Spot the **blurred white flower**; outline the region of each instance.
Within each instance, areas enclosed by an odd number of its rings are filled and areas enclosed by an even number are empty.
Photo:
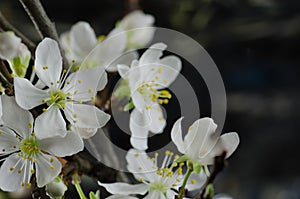
[[[162,43],[156,43],[149,48],[140,58],[139,61],[135,60],[132,62],[131,67],[124,65],[118,65],[118,71],[122,78],[128,81],[130,92],[131,102],[135,107],[130,116],[131,143],[133,147],[142,150],[147,150],[147,139],[149,131],[156,133],[161,133],[165,127],[166,121],[161,110],[160,104],[167,104],[171,96],[170,92],[166,90],[160,90],[168,87],[177,77],[181,69],[181,62],[179,58],[175,56],[168,56],[161,58],[163,50],[164,50],[168,47]]]
[[[128,62],[122,58],[118,61],[117,59],[121,56],[125,49],[127,40],[126,35],[121,29],[117,28],[110,32],[107,37],[101,36],[97,38],[95,33],[91,26],[86,22],[81,21],[73,25],[70,31],[62,34],[60,40],[63,48],[70,63],[74,60],[84,68],[90,68],[98,66],[103,67],[109,71],[116,71],[116,63],[112,63],[116,60],[121,64],[125,61],[124,65]],[[132,57],[131,54],[128,56],[124,56],[130,61],[136,57],[135,53]]]
[[[235,151],[239,143],[239,137],[237,133],[233,132],[229,133],[219,136],[215,133],[217,126],[211,118],[204,118],[196,120],[189,128],[188,132],[184,139],[182,137],[182,130],[181,123],[183,118],[179,118],[175,123],[172,129],[171,134],[172,141],[174,142],[180,153],[184,154],[185,158],[193,163],[200,165],[211,165],[214,161],[214,157],[220,155],[223,151],[227,151],[226,158],[228,158]]]
[[[1,42],[0,49],[0,58],[7,61],[14,75],[16,75],[20,77],[24,77],[26,73],[29,63],[31,56],[31,54],[27,47],[22,43],[20,38],[16,36],[13,32],[3,32],[5,33],[0,33],[0,44]]]
[[[145,47],[153,38],[155,32],[154,28],[148,28],[153,26],[155,19],[152,15],[147,14],[143,13],[144,12],[140,10],[136,10],[128,14],[121,20],[117,23],[116,27],[126,31],[127,37],[127,42],[126,47],[129,49],[136,49]]]
[[[0,128],[0,157],[6,156],[0,161],[4,161],[0,169],[0,189],[7,191],[15,191],[23,187],[31,187],[30,179],[32,175],[35,175],[37,184],[38,187],[42,187],[53,180],[61,171],[62,165],[55,156],[62,157],[72,155],[82,150],[84,146],[81,138],[76,133],[70,132],[66,132],[66,137],[54,137],[46,139],[40,139],[35,136],[36,129],[33,123],[33,118],[30,112],[22,109],[16,103],[13,97],[2,96],[2,101],[3,113],[2,117],[4,124]]]
[[[142,195],[148,193],[143,199],[174,199],[177,194],[174,190],[178,190],[182,184],[184,177],[181,166],[175,171],[174,172],[174,167],[178,165],[173,165],[173,153],[167,151],[161,167],[158,166],[158,162],[157,158],[158,154],[156,153],[154,158],[149,158],[145,152],[134,149],[128,151],[126,158],[128,164],[127,167],[129,171],[133,174],[136,179],[142,182],[138,184],[131,184],[116,182],[118,183],[103,183],[99,182],[99,185],[105,187],[107,191],[115,195],[109,197],[109,199],[119,198],[126,199],[130,199],[135,198],[127,195],[141,194]],[[194,175],[189,178],[186,188],[189,190],[199,189],[204,183],[207,178],[203,172],[199,175]]]
[[[36,136],[39,138],[46,138],[59,135],[60,136],[65,136],[66,124],[62,115],[61,110],[63,111],[66,118],[73,126],[83,128],[100,128],[104,126],[110,118],[110,116],[93,105],[83,103],[83,102],[94,101],[97,90],[102,90],[106,84],[107,80],[103,70],[99,67],[88,69],[82,69],[73,73],[67,77],[68,73],[66,70],[62,71],[62,60],[58,46],[58,45],[53,39],[45,38],[38,46],[36,51],[35,68],[35,72],[39,78],[48,88],[46,89],[40,89],[32,85],[31,82],[24,78],[15,77],[14,82],[15,94],[17,103],[23,108],[27,110],[31,109],[42,104],[46,104],[48,107],[44,108],[44,112],[36,118]],[[104,78],[100,78],[100,76],[104,76]]]

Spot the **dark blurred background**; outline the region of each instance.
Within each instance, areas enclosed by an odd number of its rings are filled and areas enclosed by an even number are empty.
[[[138,5],[147,13],[152,14],[156,19],[155,25],[159,27],[170,28],[181,32],[195,39],[206,49],[213,59],[221,72],[227,92],[228,108],[224,132],[235,131],[239,133],[241,139],[241,143],[237,151],[229,160],[229,165],[216,182],[216,193],[222,192],[227,193],[237,199],[300,199],[300,152],[299,148],[300,134],[298,125],[300,113],[300,97],[299,93],[300,61],[299,51],[300,41],[300,1],[264,0],[158,0],[145,1],[141,0]],[[123,17],[130,8],[129,3],[137,1],[113,0],[89,0],[79,1],[63,0],[42,1],[50,18],[56,22],[59,33],[70,29],[71,25],[80,20],[89,21],[97,34],[107,34],[114,26],[115,22]],[[13,24],[34,40],[38,41],[37,35],[30,21],[18,1],[6,0],[0,0],[0,9]],[[204,99],[202,106],[209,105],[209,100]],[[183,69],[182,73],[188,77],[188,71]],[[204,108],[204,114],[210,112]],[[113,142],[119,142],[116,138]]]

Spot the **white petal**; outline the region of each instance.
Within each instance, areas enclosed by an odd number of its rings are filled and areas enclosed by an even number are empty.
[[[60,162],[53,156],[41,153],[42,154],[37,155],[36,160],[37,158],[37,162],[35,163],[36,171],[37,185],[38,187],[42,187],[54,180],[54,178],[58,176],[58,175],[61,171],[62,166]]]
[[[146,193],[148,189],[148,185],[142,183],[138,184],[130,184],[118,182],[116,183],[101,183],[99,180],[98,183],[99,185],[104,187],[106,190],[112,194],[128,195],[131,194],[142,194],[142,195]]]
[[[110,119],[110,115],[97,108],[97,107],[93,105],[83,104],[66,103],[66,107],[64,110],[65,115],[69,122],[73,125],[80,128],[100,128],[104,126],[109,120]]]
[[[205,157],[212,149],[216,143],[218,139],[219,138],[215,135],[215,131],[217,127],[217,126],[211,118],[203,118],[195,121],[190,128],[188,133],[185,137],[184,141],[187,155],[192,159],[196,160],[199,158]]]
[[[60,136],[64,137],[67,133],[66,128],[66,124],[62,115],[59,108],[58,108],[54,106],[48,109],[48,110],[37,117],[35,123],[34,131],[36,135],[39,139],[42,139],[51,137],[56,136]]]
[[[19,107],[15,101],[14,97],[10,97],[3,95],[2,98],[2,102],[3,114],[2,118],[5,126],[10,128],[16,131],[16,133],[17,133],[24,138],[28,137],[29,135],[32,131],[33,122],[33,118],[30,112],[23,109]]]
[[[133,147],[141,150],[145,150],[148,148],[147,143],[149,128],[149,124],[150,120],[149,116],[145,111],[141,113],[136,109],[135,109],[131,112],[130,117],[130,125],[131,137],[130,141]]]
[[[157,169],[154,167],[156,166],[153,161],[149,158],[147,154],[143,151],[138,150],[134,149],[130,149],[127,153],[126,158],[127,164],[127,168],[134,176],[137,180],[142,179],[146,180],[147,181],[152,182],[156,179],[157,175],[156,173]]]
[[[107,199],[139,199],[137,198],[132,196],[120,195],[112,195],[106,198]]]
[[[100,73],[99,71],[99,77],[100,79],[98,83],[97,90],[98,91],[100,91],[104,89],[108,81],[107,77],[107,73],[103,70],[105,68],[99,67],[102,69]]]
[[[153,133],[157,134],[158,133],[162,133],[166,125],[166,121],[163,115],[162,109],[161,109],[160,105],[156,104],[154,104],[150,110],[148,110],[149,115],[150,119],[149,130]]]
[[[65,137],[58,136],[39,140],[39,145],[42,150],[51,154],[55,156],[62,157],[69,156],[77,153],[83,150],[84,146],[83,142],[79,135],[75,132],[69,131]]]
[[[142,66],[146,64],[149,64],[158,63],[159,59],[162,55],[163,53],[161,52],[167,48],[167,46],[163,43],[157,43],[153,45],[148,49],[148,50],[144,52],[142,56],[140,57],[139,62],[140,66]]]
[[[88,55],[84,60],[81,65],[83,68],[87,68],[91,67],[100,66],[106,69],[112,65],[122,54],[124,50],[125,49],[127,36],[126,33],[119,29],[114,29],[107,37],[104,41],[100,42]]]
[[[117,65],[122,64],[120,65],[125,65],[130,66],[133,60],[137,59],[139,55],[138,54],[136,51],[129,51],[131,52],[122,53],[117,59],[113,61],[107,69],[106,67],[106,71],[111,72],[115,72],[119,69],[117,69]]]
[[[159,89],[169,87],[169,86],[177,77],[180,71],[182,66],[181,61],[178,57],[174,56],[169,56],[165,57],[159,61],[160,65],[158,65],[158,69],[154,71],[158,72],[154,75],[158,77],[159,78],[155,81],[160,85],[156,88]]]
[[[78,133],[80,136],[81,137],[85,139],[89,139],[90,138],[96,134],[98,130],[98,128],[82,128],[74,127],[74,131]]]
[[[174,143],[177,147],[178,151],[182,153],[185,153],[185,148],[182,136],[182,128],[181,124],[183,117],[182,117],[178,119],[173,126],[172,130],[171,131],[171,138]]]
[[[120,65],[117,65],[118,72],[122,78],[126,78],[127,75],[125,74],[128,73],[130,69],[127,65],[122,64],[118,64]]]
[[[59,82],[62,69],[62,59],[59,48],[57,42],[52,39],[48,38],[46,38],[42,40],[37,47],[36,52],[35,67],[35,71],[39,78],[49,87],[56,87],[57,82],[58,80]]]
[[[201,174],[192,173],[192,174],[189,178],[187,182],[186,189],[188,189],[188,191],[200,190],[205,183],[207,178],[207,177],[203,169],[202,169],[200,173]]]
[[[74,73],[73,73],[67,78],[65,88],[64,86],[63,91],[66,93],[70,92],[71,95],[73,100],[79,101],[81,100],[86,101],[90,101],[92,97],[94,97],[95,96],[98,89],[98,82],[103,78],[105,79],[100,83],[105,85],[101,85],[103,88],[106,84],[107,80],[103,77],[102,76],[106,75],[105,71],[100,67],[96,67],[94,68],[82,69]]]
[[[21,39],[18,37],[12,32],[3,32],[5,33],[0,33],[0,44],[1,42],[0,49],[0,58],[6,60],[14,58],[17,55],[19,47],[20,47],[21,43]]]
[[[34,86],[33,86],[31,82],[24,78],[15,77],[14,80],[14,85],[16,100],[18,104],[18,105],[27,110],[31,109],[39,105],[43,104],[43,100],[47,98],[48,98],[49,95],[47,91],[39,89]]]
[[[137,109],[141,112],[145,109],[146,105],[146,103],[143,95],[141,94],[140,93],[138,90],[134,90],[136,91],[131,91],[131,97],[134,105],[136,109]]]
[[[147,196],[143,198],[146,199],[166,199],[166,198],[162,192],[154,190],[154,191],[149,192]]]
[[[5,154],[11,154],[11,153],[16,151],[20,149],[19,148],[20,143],[14,131],[6,127],[0,127],[0,155]]]
[[[74,54],[74,58],[78,60],[75,60],[81,62],[92,50],[97,44],[97,41],[95,33],[91,26],[86,22],[81,21],[72,26],[70,33],[70,40],[71,48]]]
[[[11,155],[7,158],[3,164],[0,169],[0,189],[4,191],[10,191],[10,192],[18,190],[22,187],[20,182],[28,183],[30,179],[31,175],[30,171],[28,171],[24,168],[28,168],[30,165],[29,161],[25,160],[22,158],[20,158],[16,153]],[[19,175],[18,170],[21,170],[21,173]]]
[[[227,133],[221,136],[218,140],[214,147],[208,155],[202,160],[203,164],[210,165],[214,163],[214,157],[220,155],[224,151],[226,151],[226,158],[230,157],[232,154],[236,149],[239,143],[239,137],[237,133],[233,132],[229,133]]]

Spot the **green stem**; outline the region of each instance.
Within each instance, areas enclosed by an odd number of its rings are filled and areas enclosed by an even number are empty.
[[[74,184],[76,188],[77,192],[80,197],[80,199],[87,199],[87,198],[84,193],[81,187],[77,177],[78,177],[77,174],[75,174],[73,175],[74,183]]]
[[[183,199],[184,194],[185,190],[185,187],[189,178],[193,171],[193,170],[189,168],[190,169],[188,169],[186,174],[182,185],[179,192],[178,199]]]
[[[210,172],[207,165],[205,165],[204,168],[204,170],[207,176],[209,177],[210,176]]]

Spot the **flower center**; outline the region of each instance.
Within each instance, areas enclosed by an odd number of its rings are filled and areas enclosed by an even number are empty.
[[[26,139],[25,139],[21,142],[20,149],[23,154],[24,154],[25,158],[31,158],[37,154],[40,153],[40,147],[39,147],[37,139],[34,137],[30,137]]]
[[[49,98],[43,101],[46,102],[48,106],[54,105],[52,106],[58,106],[60,108],[65,108],[65,106],[66,100],[68,95],[69,97],[69,94],[66,94],[59,90],[54,91],[50,92],[50,98]]]
[[[154,190],[159,191],[165,194],[169,188],[167,185],[160,181],[156,181],[151,183],[149,188],[149,192],[154,191]]]
[[[156,102],[158,99],[158,103],[161,104],[168,104],[169,100],[172,97],[169,91],[165,90],[157,91],[152,85],[148,83],[143,83],[138,89],[139,92],[146,97],[148,97],[150,98],[152,102]]]

